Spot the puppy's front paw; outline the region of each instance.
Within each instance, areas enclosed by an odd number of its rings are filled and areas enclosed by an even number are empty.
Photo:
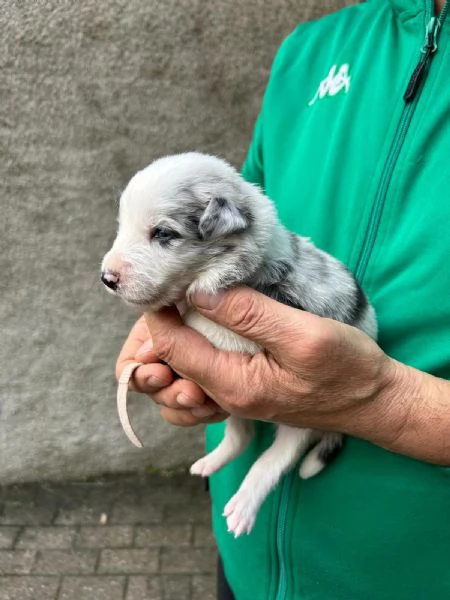
[[[190,468],[190,473],[193,475],[198,475],[204,477],[208,477],[219,469],[220,465],[216,464],[216,461],[209,455],[207,455],[202,458],[196,461]]]
[[[251,531],[255,522],[256,516],[256,512],[246,497],[238,492],[230,500],[225,507],[223,515],[227,518],[228,531],[233,533],[235,538],[236,538],[245,533],[249,534]]]

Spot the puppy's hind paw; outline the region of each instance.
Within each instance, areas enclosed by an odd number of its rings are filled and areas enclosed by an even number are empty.
[[[196,475],[204,477],[207,477],[214,473],[219,468],[209,456],[208,454],[202,458],[196,461],[190,468],[190,472],[192,475]]]
[[[247,502],[245,498],[240,498],[238,493],[226,504],[223,515],[227,518],[228,531],[234,534],[235,539],[244,533],[249,534],[253,528],[255,522],[256,516],[255,510],[251,506],[249,502]]]

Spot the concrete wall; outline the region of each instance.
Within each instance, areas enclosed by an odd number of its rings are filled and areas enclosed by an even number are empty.
[[[163,467],[185,464],[202,450],[202,432],[165,427],[145,397],[135,398],[131,415],[148,447],[142,452],[128,445],[116,418],[113,370],[115,358],[134,316],[104,293],[99,283],[99,263],[115,234],[115,200],[131,175],[158,155],[192,149],[218,153],[239,164],[244,157],[274,53],[281,40],[300,22],[352,2],[343,0],[245,0],[83,0],[2,0],[0,7],[0,196],[1,207],[0,250],[1,389],[0,482],[46,478],[66,478],[153,465]]]

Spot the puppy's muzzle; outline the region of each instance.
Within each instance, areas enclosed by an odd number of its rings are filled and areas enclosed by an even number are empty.
[[[110,289],[110,290],[115,291],[117,290],[119,284],[120,278],[119,274],[109,271],[103,271],[101,274],[101,279],[104,285]]]

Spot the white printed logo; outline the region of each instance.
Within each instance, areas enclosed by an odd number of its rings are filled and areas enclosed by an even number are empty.
[[[343,64],[337,72],[337,65],[332,66],[326,78],[322,80],[314,97],[307,105],[312,106],[318,99],[322,99],[327,95],[334,96],[343,89],[345,89],[345,93],[349,92],[351,79],[350,75],[348,74],[349,68],[349,64]]]

